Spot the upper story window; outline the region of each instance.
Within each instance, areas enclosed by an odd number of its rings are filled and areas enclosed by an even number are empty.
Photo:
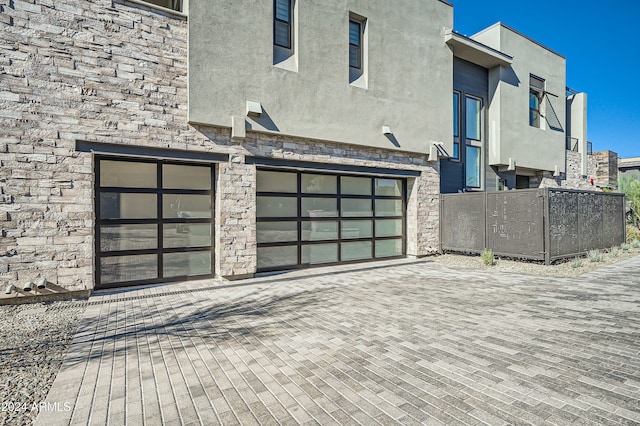
[[[274,0],[274,45],[287,49],[292,49],[292,0]]]
[[[477,98],[466,95],[465,100],[466,132],[465,134],[467,139],[471,140],[480,141],[481,139],[481,100]]]
[[[154,4],[154,5],[181,12],[183,11],[183,0],[143,0],[147,3]]]
[[[368,76],[367,65],[368,61],[367,50],[367,19],[354,13],[350,13],[348,23],[349,61],[349,84],[366,89],[368,84]]]
[[[362,68],[362,27],[361,23],[354,20],[349,20],[349,66],[358,70]]]
[[[542,100],[545,90],[545,80],[530,74],[529,108],[529,122],[530,126],[541,128],[542,124],[541,115],[542,117]]]
[[[454,138],[453,151],[451,159],[455,160],[459,159],[460,133],[460,97],[460,93],[453,91],[453,136]]]

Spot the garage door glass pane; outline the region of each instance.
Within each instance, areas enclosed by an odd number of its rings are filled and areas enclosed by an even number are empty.
[[[157,217],[156,194],[117,193],[110,192],[100,193],[100,215],[101,219],[152,219]]]
[[[395,179],[376,179],[375,186],[375,194],[385,196],[402,196],[402,181]]]
[[[297,221],[279,221],[275,222],[257,222],[257,243],[283,242],[288,242],[286,241],[296,242],[298,238],[297,225]]]
[[[377,199],[375,202],[375,212],[376,216],[402,216],[402,200]]]
[[[258,170],[257,173],[257,192],[274,192],[297,193],[297,173],[281,172]]]
[[[371,178],[366,178],[354,177],[342,176],[341,179],[341,193],[351,195],[371,195]]]
[[[347,217],[372,216],[372,203],[370,199],[349,199],[343,198],[341,201],[342,216]]]
[[[395,256],[402,256],[402,250],[403,240],[399,239],[397,240],[386,240],[376,241],[375,245],[377,258]]]
[[[257,249],[257,264],[258,268],[263,268],[283,266],[291,266],[296,265],[298,261],[297,252],[297,246],[284,246],[280,247],[265,247]]]
[[[100,187],[107,187],[145,188],[157,188],[157,167],[155,163],[120,161],[100,160]]]
[[[101,266],[101,283],[105,284],[110,283],[132,281],[153,279],[157,278],[157,256],[153,254],[148,255],[137,255],[127,256],[105,257],[101,258],[100,262]]]
[[[100,250],[104,252],[146,249],[155,249],[157,246],[157,225],[153,224],[128,224],[124,225],[104,225],[100,227]]]
[[[402,234],[402,219],[386,219],[384,220],[376,220],[375,227],[376,233],[376,237],[401,236]]]
[[[297,198],[293,197],[283,197],[257,196],[257,217],[297,217]]]
[[[316,264],[338,262],[338,244],[317,244],[315,245],[304,245],[302,248],[302,264]]]
[[[342,239],[363,238],[372,238],[372,220],[351,220],[349,221],[342,221]]]
[[[302,174],[302,193],[337,194],[337,176],[325,175]]]
[[[195,223],[183,224],[163,224],[163,248],[198,247],[211,246],[211,224],[203,224]]]
[[[302,222],[302,241],[327,240],[338,239],[338,221],[308,221],[306,222]]]
[[[204,190],[211,190],[211,168],[205,167],[183,165],[165,164],[162,169],[163,173],[163,187],[167,189],[181,189]]]
[[[302,217],[334,217],[338,216],[337,207],[337,199],[333,198],[302,198]]]
[[[211,251],[197,251],[199,252],[165,253],[163,256],[163,273],[164,277],[192,276],[199,275],[207,275],[211,274]]]
[[[163,218],[211,218],[211,195],[180,194],[163,194]]]
[[[372,241],[364,241],[362,242],[355,242],[343,243],[341,247],[342,253],[342,261],[359,260],[364,259],[368,259],[372,258]]]

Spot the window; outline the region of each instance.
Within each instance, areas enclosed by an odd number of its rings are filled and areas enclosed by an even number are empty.
[[[362,67],[362,50],[361,23],[350,19],[349,24],[349,66],[356,69],[360,70]]]
[[[460,94],[457,92],[453,92],[453,131],[454,141],[453,148],[452,159],[457,160],[459,159],[460,131],[460,122],[459,118],[460,106]]]
[[[180,12],[182,11],[183,5],[182,6],[183,1],[181,0],[144,0],[148,3],[149,3],[162,7]]]
[[[476,146],[468,145],[466,147],[465,176],[466,176],[466,186],[472,188],[480,188],[481,176],[481,148]]]
[[[292,18],[291,20],[292,15],[291,0],[275,0],[274,5],[274,45],[288,49],[292,49]]]
[[[354,13],[349,13],[348,32],[349,52],[348,56],[349,66],[349,83],[355,86],[366,89],[368,76],[367,75],[367,19]]]
[[[481,139],[481,100],[477,98],[466,96],[465,102],[466,126],[466,138],[468,139],[480,141]]]
[[[541,109],[542,101],[545,89],[545,81],[542,79],[532,75],[530,75],[529,111],[529,126],[541,128],[541,117],[542,113]]]

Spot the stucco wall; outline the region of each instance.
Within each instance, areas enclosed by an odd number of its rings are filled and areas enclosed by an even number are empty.
[[[509,159],[513,159],[517,167],[539,170],[553,171],[557,165],[561,173],[565,171],[564,159],[565,143],[565,111],[566,63],[565,58],[518,33],[506,26],[499,23],[473,36],[471,38],[514,57],[512,67],[501,67],[490,70],[489,87],[490,106],[489,111],[489,165],[509,165]],[[544,96],[543,111],[547,119],[541,119],[543,123],[542,129],[529,126],[529,84],[530,74],[543,78],[546,84],[545,89],[551,94]],[[550,127],[559,125],[560,129],[554,129]]]
[[[208,0],[190,0],[189,118],[192,122],[229,127],[233,116],[245,116],[246,101],[260,102],[264,110],[263,119],[249,119],[249,129],[271,133],[413,152],[426,153],[431,142],[442,141],[450,153],[452,145],[452,112],[450,106],[452,86],[452,53],[443,40],[444,29],[452,27],[453,7],[437,0],[408,0],[398,4],[384,0],[328,0],[320,2],[298,2],[295,25],[297,30],[295,67],[273,66],[273,6],[271,1],[257,2],[249,0],[218,0],[213,8]],[[349,83],[348,48],[348,31],[349,11],[366,18],[368,70],[366,89]],[[382,134],[382,125],[389,125],[395,137],[389,138]]]

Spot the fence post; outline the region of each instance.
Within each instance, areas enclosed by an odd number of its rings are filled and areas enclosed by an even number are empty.
[[[443,255],[443,220],[444,202],[444,198],[443,194],[440,194],[439,197],[440,202],[439,205],[439,217],[438,221],[439,225],[439,254]]]
[[[550,198],[549,193],[550,189],[548,187],[543,189],[543,246],[545,262],[545,265],[550,265],[551,260],[550,249]]]

